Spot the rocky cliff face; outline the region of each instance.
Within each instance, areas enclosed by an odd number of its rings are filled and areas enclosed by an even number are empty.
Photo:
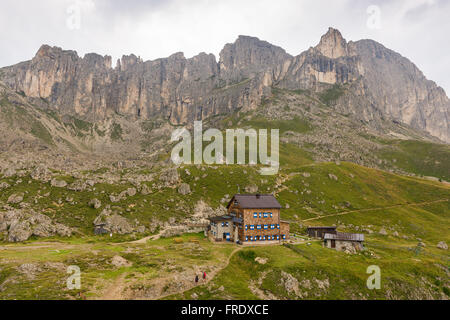
[[[169,57],[145,62],[133,55],[121,57],[114,69],[111,65],[111,57],[88,54],[81,58],[73,51],[66,51],[56,47],[42,46],[33,59],[13,66],[0,69],[0,79],[11,88],[28,96],[47,100],[50,106],[64,114],[69,114],[94,121],[100,120],[115,112],[133,117],[146,119],[158,117],[164,118],[175,124],[180,124],[214,115],[256,108],[265,96],[270,96],[272,87],[291,89],[311,89],[319,91],[332,85],[348,85],[349,91],[333,107],[368,122],[378,119],[389,119],[405,123],[428,132],[446,142],[450,142],[450,131],[448,123],[450,116],[450,102],[444,91],[433,82],[428,80],[409,60],[371,40],[347,42],[337,30],[330,28],[318,45],[294,57],[286,53],[283,49],[252,37],[240,36],[235,43],[226,45],[221,52],[219,62],[213,55],[202,53],[187,60],[181,52]]]

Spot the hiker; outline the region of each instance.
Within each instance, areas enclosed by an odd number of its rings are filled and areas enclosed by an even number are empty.
[[[203,272],[203,280],[206,280],[206,272]]]
[[[195,277],[195,283],[197,284],[199,280],[199,278],[197,274]]]

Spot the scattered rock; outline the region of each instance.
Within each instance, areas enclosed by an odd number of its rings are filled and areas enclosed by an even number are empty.
[[[255,261],[259,263],[259,264],[263,264],[263,265],[267,263],[268,259],[267,258],[257,257],[256,256]]]
[[[132,265],[133,264],[124,258],[120,256],[117,255],[113,257],[111,263],[112,264],[117,267],[128,267]]]
[[[437,244],[437,248],[445,250],[448,250],[448,245],[443,241],[442,241]]]
[[[48,182],[51,178],[52,176],[52,172],[45,166],[41,164],[41,165],[36,166],[30,175],[32,179],[44,182]]]
[[[308,172],[303,172],[302,175],[304,177],[309,177],[312,175]]]
[[[89,206],[90,206],[94,208],[95,209],[97,209],[101,207],[101,201],[95,198],[91,200],[90,199]]]
[[[117,214],[112,212],[108,207],[102,210],[99,216],[97,216],[93,222],[95,226],[101,225],[108,233],[127,234],[131,233],[135,230],[127,219]]]
[[[186,183],[182,183],[178,189],[178,193],[183,194],[181,195],[186,195],[191,193],[190,186],[190,185]]]
[[[332,180],[338,181],[338,177],[336,175],[332,174],[328,174],[328,177]]]
[[[26,263],[17,267],[17,269],[20,273],[25,274],[27,278],[32,279],[34,279],[37,274],[43,270],[36,264],[30,263]]]
[[[148,186],[148,185],[144,183],[145,184],[142,184],[140,192],[143,195],[147,195],[151,193],[151,191]]]
[[[136,195],[137,191],[135,188],[129,188],[126,190],[126,194],[131,197]]]
[[[381,235],[387,235],[388,234],[385,228],[383,227],[382,227],[379,232]]]
[[[16,175],[16,170],[12,168],[7,168],[7,169],[3,171],[3,176],[8,178],[13,176]]]
[[[10,195],[7,200],[7,203],[13,204],[17,204],[22,202],[24,198],[24,193],[15,193],[11,195]]]
[[[1,182],[0,185],[0,190],[6,189],[10,187],[10,186],[9,184],[5,182]]]
[[[56,179],[52,179],[51,182],[50,181],[52,187],[54,187],[63,188],[67,186],[67,182],[63,180]]]
[[[180,178],[178,172],[176,168],[171,168],[162,172],[159,179],[163,184],[164,187],[174,187],[178,182]]]
[[[254,193],[258,192],[258,186],[256,185],[250,185],[245,187],[245,192],[250,193]]]

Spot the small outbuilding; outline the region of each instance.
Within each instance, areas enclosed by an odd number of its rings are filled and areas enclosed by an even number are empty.
[[[355,252],[363,250],[364,248],[363,244],[364,240],[364,234],[347,233],[339,232],[334,233],[336,234],[326,233],[323,238],[323,243],[325,247],[331,248],[340,251]]]
[[[337,227],[335,226],[312,226],[307,228],[307,232],[308,236],[314,238],[318,238],[323,239],[325,234],[327,233],[330,234],[336,234],[337,232]]]
[[[106,223],[99,223],[95,225],[94,230],[94,234],[96,235],[100,235],[108,233],[108,229],[107,231],[105,227],[106,225]]]

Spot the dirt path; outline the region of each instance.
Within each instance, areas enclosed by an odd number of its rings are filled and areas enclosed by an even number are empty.
[[[126,288],[125,277],[128,275],[124,273],[114,280],[112,284],[110,284],[101,296],[96,299],[101,300],[122,300],[127,298],[124,294],[124,289]],[[212,271],[207,275],[207,279],[203,282],[199,282],[197,285],[193,284],[187,288],[182,288],[184,289],[177,292],[173,292],[152,298],[152,300],[158,300],[172,295],[181,294],[197,286],[204,285],[208,284],[217,274],[219,272],[228,266],[231,260],[235,253],[242,249],[242,246],[232,251],[226,262],[223,266],[216,269]],[[169,280],[171,278],[163,278],[158,280],[162,281],[165,279]],[[141,239],[147,241],[149,237]]]
[[[124,300],[123,291],[125,288],[125,281],[126,273],[122,274],[116,279],[114,281],[106,290],[103,295],[98,299],[102,300]]]
[[[243,247],[239,247],[235,249],[234,249],[230,255],[227,259],[226,264],[221,267],[209,273],[205,282],[200,282],[196,285],[194,284],[189,287],[182,290],[178,292],[173,292],[169,294],[162,295],[154,299],[157,300],[162,299],[166,297],[178,294],[182,294],[185,292],[190,290],[195,287],[205,285],[209,283],[217,274],[228,266],[231,260],[235,253],[243,249],[241,248]]]
[[[134,241],[128,242],[123,242],[126,244],[143,244],[147,243],[148,240],[155,240],[159,239],[162,233],[162,231],[155,235],[151,235]]]
[[[345,215],[352,213],[361,212],[372,211],[388,209],[401,207],[412,206],[421,206],[436,203],[442,202],[446,202],[449,200],[447,199],[441,199],[439,200],[415,203],[400,204],[384,207],[369,208],[356,210],[346,211],[334,214],[323,215],[318,217],[310,218],[302,220],[303,221],[309,221],[316,220],[329,217]]]

